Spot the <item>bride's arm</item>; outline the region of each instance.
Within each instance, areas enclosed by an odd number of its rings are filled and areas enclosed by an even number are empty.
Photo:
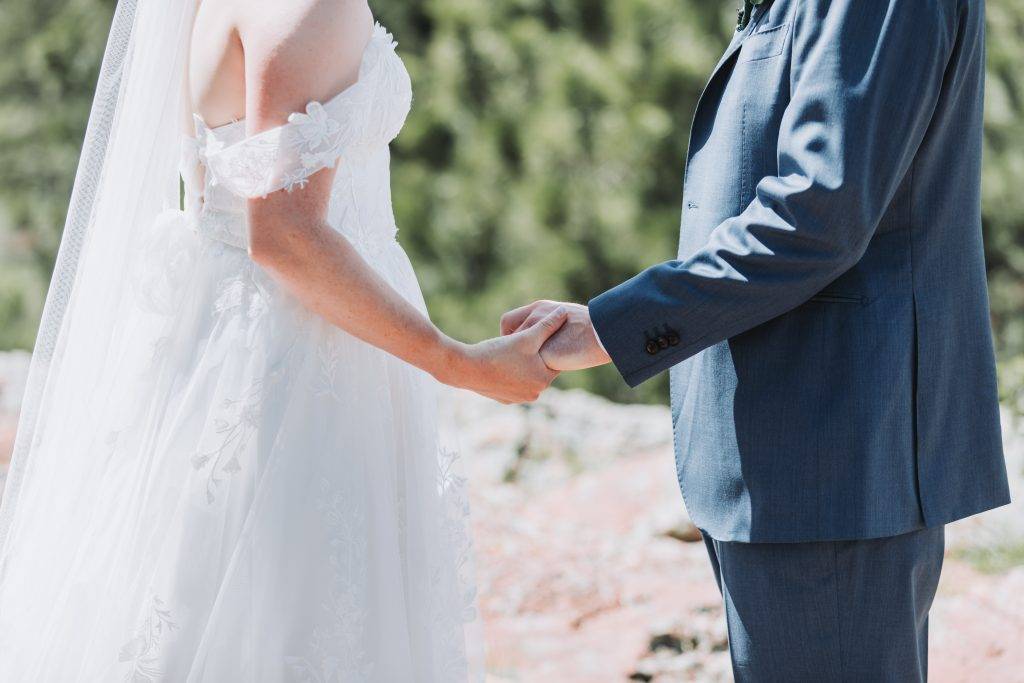
[[[306,187],[274,192],[264,198],[248,200],[251,258],[276,276],[303,304],[341,329],[428,372],[447,384],[471,389],[505,402],[533,401],[557,374],[545,366],[537,351],[564,320],[564,312],[550,317],[539,331],[467,345],[449,338],[383,280],[363,259],[347,239],[325,223],[334,169],[326,168],[312,175]],[[372,21],[362,2],[328,2],[305,0],[293,3],[273,3],[249,25],[239,24],[245,53],[247,133],[251,135],[283,124],[291,112],[301,111],[309,100],[324,100],[354,82]]]

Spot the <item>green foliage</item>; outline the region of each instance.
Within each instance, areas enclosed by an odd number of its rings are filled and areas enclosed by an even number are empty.
[[[682,172],[691,117],[704,82],[732,32],[736,11],[728,4],[694,0],[425,0],[413,3],[373,3],[380,20],[394,32],[414,82],[414,111],[394,147],[393,196],[402,240],[415,263],[435,320],[453,335],[473,340],[494,334],[502,311],[537,298],[587,299],[653,263],[674,256],[680,211]],[[113,0],[7,0],[0,39],[9,49],[0,63],[0,287],[0,347],[29,345],[59,234]],[[996,327],[1001,351],[1007,357],[1023,353],[1024,194],[1015,187],[1024,176],[1023,81],[1014,66],[1024,63],[1024,0],[990,0],[990,68],[985,177],[985,215]],[[664,377],[630,392],[611,367],[561,377],[562,386],[583,386],[620,400],[665,400]]]
[[[988,5],[988,77],[986,83],[986,114],[983,177],[983,215],[992,312],[1001,362],[1001,390],[1016,410],[1024,409],[1024,329],[1024,184],[1024,79],[1020,68],[1024,63],[1024,0],[989,0]]]
[[[60,237],[97,76],[115,3],[111,0],[6,0],[0,17],[0,45],[5,45],[0,64],[0,259],[0,348],[31,348]]]

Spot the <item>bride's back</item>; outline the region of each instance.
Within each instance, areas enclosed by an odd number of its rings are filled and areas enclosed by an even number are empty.
[[[272,99],[276,101],[295,99],[298,104],[339,91],[355,80],[361,55],[370,33],[373,19],[365,0],[293,0],[283,3],[278,0],[202,0],[194,24],[190,49],[188,77],[192,110],[201,115],[212,127],[245,118],[248,110],[267,102],[267,90],[274,90]]]
[[[200,5],[193,28],[189,62],[189,93],[193,110],[215,125],[244,117],[245,99],[245,83],[244,54],[234,14],[235,4],[232,0],[204,0]]]

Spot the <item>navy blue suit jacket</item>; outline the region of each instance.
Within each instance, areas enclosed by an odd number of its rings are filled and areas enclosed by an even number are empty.
[[[616,366],[631,386],[671,367],[673,412],[680,484],[692,518],[715,539],[741,541],[807,541],[882,537],[947,522],[1008,502],[981,233],[980,196],[984,62],[984,3],[979,0],[775,0],[756,9],[748,26],[738,31],[709,81],[695,113],[685,176],[679,258],[653,267],[589,302],[593,322]]]

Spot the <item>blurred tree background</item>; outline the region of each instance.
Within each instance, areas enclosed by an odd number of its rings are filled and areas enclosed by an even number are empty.
[[[541,297],[584,301],[650,264],[674,256],[680,210],[682,173],[690,122],[702,85],[733,31],[736,3],[699,0],[423,0],[419,2],[372,2],[379,19],[394,32],[414,83],[414,108],[407,125],[394,146],[393,192],[401,238],[416,265],[435,319],[450,333],[472,341],[496,333],[498,316],[506,309]],[[0,15],[0,285],[0,348],[30,348],[57,246],[114,0],[4,0]],[[984,181],[984,220],[995,327],[1006,399],[1019,399],[1024,381],[1024,80],[1024,0],[989,0],[988,84]],[[619,400],[665,401],[665,378],[648,383],[636,392],[628,390],[610,367],[560,378],[562,386],[582,386]]]

